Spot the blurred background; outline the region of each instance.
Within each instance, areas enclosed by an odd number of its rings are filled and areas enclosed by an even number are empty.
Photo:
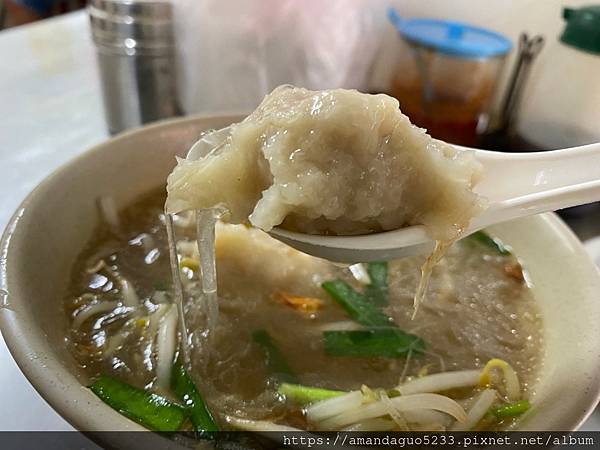
[[[392,95],[415,124],[428,129],[433,136],[456,144],[503,151],[544,151],[600,141],[600,4],[589,0],[327,0],[0,0],[0,166],[5,169],[0,180],[0,230],[23,197],[54,168],[110,135],[157,120],[183,115],[250,112],[276,85],[289,83],[314,89],[341,87]],[[0,429],[27,429],[38,408],[35,428],[62,428],[62,423],[24,383],[18,402],[30,405],[26,415],[9,411]],[[593,252],[600,253],[600,206],[590,205],[560,212]],[[4,350],[0,364],[14,365]],[[600,420],[592,418],[592,429],[600,429]],[[0,372],[1,377],[17,376],[12,372]],[[32,402],[20,401],[29,394]]]
[[[421,1],[411,0],[227,0],[0,0],[3,34],[22,33],[25,38],[20,54],[25,58],[30,51],[39,65],[83,51],[96,54],[95,71],[100,75],[109,130],[114,133],[149,121],[176,115],[248,111],[254,108],[264,95],[279,84],[290,83],[316,89],[343,87],[374,93],[385,92],[398,98],[402,110],[436,137],[459,144],[515,151],[558,148],[597,141],[600,137],[600,105],[600,85],[595,76],[600,65],[600,7],[580,0],[487,0]],[[70,68],[63,63],[54,64],[45,81]],[[38,26],[20,29],[19,25],[38,22]]]
[[[600,16],[600,6],[584,0],[453,0],[327,0],[61,0],[0,0],[1,15],[0,52],[6,67],[1,75],[7,119],[2,126],[11,134],[27,118],[29,137],[60,131],[63,141],[103,119],[106,132],[114,134],[152,121],[180,115],[250,112],[276,85],[288,83],[315,89],[341,87],[392,95],[399,100],[401,110],[433,136],[456,144],[502,151],[541,151],[585,144],[600,140]],[[585,239],[600,232],[590,221],[581,220],[581,212],[600,218],[597,205],[573,209],[564,214]],[[40,111],[32,130],[30,110]],[[22,114],[12,114],[15,103],[23,106]],[[91,139],[96,130],[85,135]]]

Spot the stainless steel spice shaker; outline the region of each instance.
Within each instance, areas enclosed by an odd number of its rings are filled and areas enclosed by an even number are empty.
[[[172,3],[167,0],[91,0],[88,8],[89,12],[93,39],[96,45],[108,128],[112,134],[149,122],[178,115],[176,96],[175,56]]]

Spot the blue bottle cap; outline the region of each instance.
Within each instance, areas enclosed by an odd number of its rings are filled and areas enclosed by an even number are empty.
[[[394,9],[390,8],[387,16],[404,39],[428,47],[445,54],[468,58],[486,58],[508,54],[512,47],[512,43],[508,38],[498,33],[485,29],[458,22],[423,18],[409,19],[402,19]]]

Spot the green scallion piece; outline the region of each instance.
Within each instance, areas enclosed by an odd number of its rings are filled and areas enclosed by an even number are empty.
[[[486,246],[494,250],[501,255],[508,256],[512,254],[508,248],[498,239],[492,237],[483,231],[477,231],[469,236],[468,238],[481,243]]]
[[[266,330],[257,330],[252,335],[254,342],[260,346],[264,351],[266,355],[267,366],[274,376],[276,378],[281,382],[298,383],[298,380],[288,363],[285,357],[277,347],[272,338]]]
[[[137,388],[117,379],[102,374],[89,388],[104,402],[125,416],[151,430],[165,432],[174,432],[179,430],[188,417],[188,410],[184,407],[156,394]]]
[[[424,351],[425,345],[424,341],[417,336],[406,333],[396,328],[376,328],[367,330],[333,331],[324,331],[324,338],[325,351],[328,355],[342,357],[380,357],[393,358],[406,357],[410,351],[411,353],[419,356]]]
[[[190,418],[196,432],[202,433],[220,431],[214,420],[200,392],[183,366],[178,361],[173,365],[171,383],[173,391],[178,398],[183,402],[185,406],[189,408]]]
[[[384,261],[382,262],[371,262],[367,264],[367,272],[372,283],[366,286],[364,293],[368,300],[378,306],[388,306],[388,263]]]
[[[365,326],[378,327],[389,327],[394,325],[390,318],[382,312],[378,306],[374,304],[365,297],[354,290],[349,284],[342,280],[337,279],[335,280],[326,282],[322,284],[322,288],[339,304],[343,307],[353,320]]]
[[[400,391],[396,389],[392,389],[387,392],[389,398],[394,398],[402,395]]]
[[[492,410],[492,412],[498,419],[502,419],[514,417],[518,416],[526,412],[530,407],[530,402],[526,399],[514,403],[499,407]]]
[[[332,398],[337,397],[346,393],[345,391],[332,390],[295,384],[283,383],[278,387],[278,393],[295,402],[301,405],[305,405]]]

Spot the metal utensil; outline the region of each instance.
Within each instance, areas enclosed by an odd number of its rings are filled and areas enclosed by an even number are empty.
[[[543,36],[539,35],[529,38],[528,34],[524,32],[520,34],[517,58],[508,85],[504,100],[501,107],[498,122],[498,132],[505,134],[509,134],[513,130],[516,120],[519,103],[522,97],[522,92],[530,73],[532,63],[542,49],[545,41]]]

